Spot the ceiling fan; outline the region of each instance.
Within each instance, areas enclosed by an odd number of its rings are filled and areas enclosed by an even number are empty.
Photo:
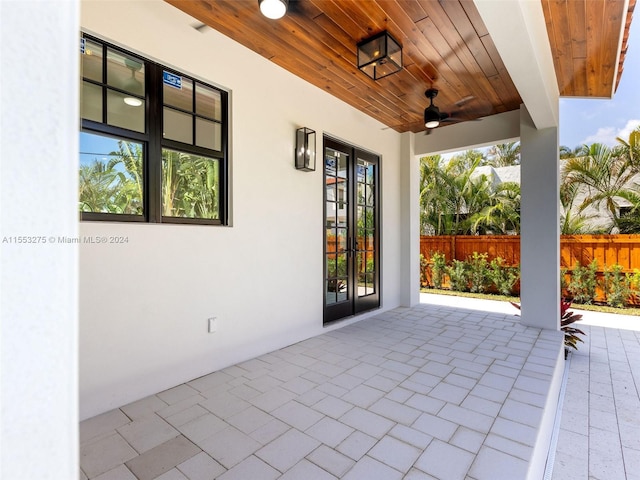
[[[426,134],[431,133],[431,130],[441,125],[441,123],[458,122],[466,121],[463,119],[457,118],[446,112],[440,112],[439,108],[434,103],[434,99],[438,94],[438,89],[430,88],[425,91],[425,96],[430,100],[430,104],[424,111],[424,125],[427,129]],[[460,106],[473,98],[472,96],[468,96],[456,103],[456,105]]]

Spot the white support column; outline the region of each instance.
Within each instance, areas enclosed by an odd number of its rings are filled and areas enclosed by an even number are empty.
[[[78,245],[64,240],[77,241],[78,233],[79,31],[79,0],[26,2],[0,1],[0,54],[5,72],[0,83],[0,253],[2,267],[0,271],[1,356],[0,369],[0,476],[4,479],[75,479],[79,477],[78,428]]]
[[[525,106],[522,104],[520,129],[521,147],[521,289],[522,322],[527,325],[542,328],[558,330],[560,325],[559,320],[560,285],[559,273],[560,263],[559,192],[559,170],[558,127],[553,127],[537,130]]]
[[[411,132],[402,133],[400,157],[401,167],[400,179],[401,205],[400,215],[401,219],[401,289],[401,305],[409,307],[419,303],[420,283],[420,264],[419,260],[420,250],[420,235],[419,226],[420,222],[419,201],[419,178],[420,174],[419,159],[414,153],[414,140],[415,135]]]

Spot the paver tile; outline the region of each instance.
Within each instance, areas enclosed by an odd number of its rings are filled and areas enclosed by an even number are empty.
[[[421,454],[422,450],[394,438],[387,436],[382,439],[369,451],[367,455],[372,457],[391,467],[404,473],[408,472],[414,463]]]
[[[320,445],[317,440],[299,431],[292,429],[268,444],[256,452],[256,456],[275,468],[281,472],[285,472]]]
[[[355,461],[348,457],[325,445],[322,445],[307,456],[308,459],[320,467],[337,477],[340,478],[355,464]]]

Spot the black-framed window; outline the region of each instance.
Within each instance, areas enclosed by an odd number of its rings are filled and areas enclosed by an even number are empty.
[[[213,224],[226,225],[228,216],[228,171],[227,148],[228,116],[228,93],[185,74],[158,64],[84,33],[81,38],[81,113],[79,183],[79,208],[82,220],[93,220]]]

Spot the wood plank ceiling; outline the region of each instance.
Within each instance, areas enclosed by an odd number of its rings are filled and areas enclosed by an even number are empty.
[[[287,13],[281,20],[270,20],[260,14],[257,0],[165,0],[195,19],[233,39],[296,75],[321,88],[399,132],[424,132],[423,111],[429,103],[424,94],[427,88],[437,88],[440,92],[434,103],[442,110],[463,121],[518,109],[522,101],[472,0],[308,0],[290,1]],[[610,38],[626,18],[614,8],[609,12],[609,3],[619,7],[623,0],[542,0],[556,65],[559,74],[559,85],[563,94],[584,96],[585,87],[591,87],[595,96],[613,81],[618,48]],[[357,69],[356,43],[385,29],[403,45],[403,70],[375,82]],[[585,39],[588,34],[601,43],[593,48]],[[581,68],[586,72],[583,80],[575,74]],[[563,26],[572,26],[571,35],[566,36]],[[591,31],[597,15],[597,37]],[[582,6],[583,16],[576,15],[578,4]],[[576,46],[569,55],[567,45]]]
[[[618,84],[621,75],[626,54],[629,28],[636,0],[630,0],[625,12],[625,0],[541,0],[561,96],[593,97],[610,98]],[[622,45],[620,45],[621,25],[625,24]]]

